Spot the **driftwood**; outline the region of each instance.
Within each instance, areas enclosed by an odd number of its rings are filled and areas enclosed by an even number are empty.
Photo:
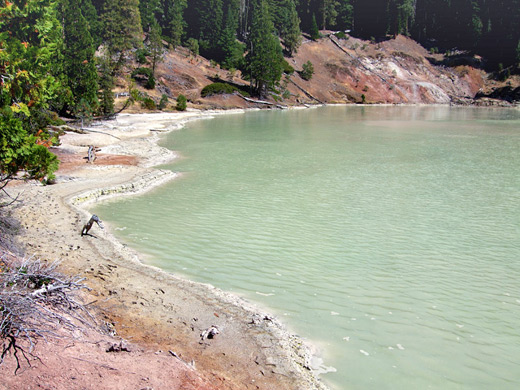
[[[212,339],[221,332],[220,331],[218,327],[219,326],[213,325],[212,326],[203,331],[200,335],[202,341],[206,339]]]
[[[90,219],[84,226],[81,233],[81,236],[86,235],[87,235],[89,231],[92,227],[94,223],[94,222],[102,229],[104,229],[104,225],[103,227],[102,222],[97,215],[92,215],[92,216]]]
[[[57,126],[53,125],[50,125],[47,127],[51,130],[58,132],[63,132],[65,131],[77,133],[79,134],[96,133],[104,134],[120,140],[121,138],[118,137],[103,131],[95,130],[90,129],[81,127],[81,128],[74,127],[67,125],[63,125]],[[101,119],[105,119],[107,118],[103,118]]]
[[[102,149],[96,147],[92,145],[90,145],[88,149],[87,155],[86,160],[87,158],[87,163],[94,163],[94,162],[96,158],[96,152],[100,151]]]
[[[240,94],[238,94],[238,95],[248,102],[252,103],[259,104],[274,106],[280,109],[287,109],[287,106],[283,106],[278,104],[269,102],[267,101],[251,99],[252,98],[248,98]]]
[[[74,127],[67,125],[63,125],[57,126],[53,125],[49,125],[48,127],[51,131],[52,130],[59,132],[63,132],[66,131],[73,132],[81,134],[86,134],[86,133],[83,129]]]

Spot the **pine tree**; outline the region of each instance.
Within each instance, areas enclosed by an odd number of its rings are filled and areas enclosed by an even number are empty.
[[[232,3],[228,7],[227,14],[224,23],[224,27],[218,43],[219,50],[220,52],[217,59],[221,62],[222,66],[227,69],[241,67],[242,63],[244,50],[243,46],[236,38],[236,32],[238,28],[238,9],[234,8]]]
[[[297,50],[301,43],[300,19],[299,19],[294,0],[279,0],[275,9],[277,10],[277,14],[274,18],[274,24],[283,43],[286,53],[290,56],[297,52]],[[272,7],[269,10],[271,11]]]
[[[353,0],[339,0],[337,8],[338,13],[336,27],[341,30],[351,30],[353,26],[353,12],[354,14]]]
[[[149,32],[151,27],[156,20],[156,15],[161,12],[160,4],[160,0],[139,0],[139,9],[142,27],[145,32]]]
[[[389,0],[387,4],[387,9],[388,13],[387,20],[387,33],[394,35],[400,34],[409,35],[416,13],[416,0]]]
[[[113,69],[110,58],[106,55],[98,59],[99,63],[99,92],[100,112],[104,115],[110,115],[114,113],[114,96],[112,91],[114,87],[114,80]]]
[[[260,96],[266,96],[268,91],[273,89],[281,78],[283,66],[283,59],[282,50],[278,39],[274,33],[274,26],[269,15],[267,2],[264,0],[258,0],[253,9],[253,16],[250,35],[248,42],[248,47],[249,51],[246,57],[247,68],[251,79],[251,85],[254,93]]]
[[[190,0],[186,13],[186,19],[188,26],[188,36],[195,38],[199,41],[200,49],[202,55],[211,58],[218,58],[218,43],[223,31],[223,24],[224,12],[222,0]]]
[[[321,35],[318,28],[318,23],[317,25],[315,14],[313,14],[312,17],[311,25],[310,34],[312,40],[316,40],[320,38],[321,36]]]
[[[156,66],[158,62],[162,61],[164,50],[161,35],[161,28],[155,19],[150,27],[150,32],[148,35],[148,47],[150,52],[150,56],[152,60],[152,77],[155,77]]]
[[[163,19],[161,21],[161,25],[163,34],[169,43],[174,47],[179,46],[181,43],[182,38],[184,34],[184,30],[185,22],[183,17],[184,15],[184,11],[187,6],[187,0],[162,0]]]
[[[111,55],[120,53],[119,63],[122,61],[122,57],[125,51],[141,46],[143,34],[139,10],[139,0],[108,0],[104,2],[101,17],[103,28],[103,42]]]
[[[322,28],[325,29],[329,26],[336,24],[336,18],[338,14],[336,7],[340,4],[335,0],[323,0],[320,8],[322,19]]]
[[[101,22],[99,18],[98,13],[91,0],[80,0],[79,6],[82,14],[86,20],[88,24],[89,28],[89,32],[92,38],[94,48],[97,49],[102,41],[102,27]]]
[[[78,0],[62,0],[61,9],[63,24],[64,46],[63,54],[64,56],[64,73],[66,74],[68,85],[72,93],[72,106],[77,105],[82,99],[84,105],[86,104],[90,106],[93,111],[98,107],[97,90],[97,84],[98,78],[95,63],[93,42],[89,31],[87,22],[81,12]]]

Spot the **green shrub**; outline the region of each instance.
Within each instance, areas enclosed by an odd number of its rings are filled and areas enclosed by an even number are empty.
[[[314,71],[313,64],[309,61],[307,61],[302,67],[302,71],[300,72],[300,76],[305,80],[309,81],[312,77],[314,73]]]
[[[161,111],[162,110],[167,107],[166,106],[168,102],[168,96],[166,94],[162,94],[158,107]]]
[[[283,68],[283,72],[290,75],[294,73],[295,69],[284,59],[282,63]]]
[[[187,47],[194,56],[200,55],[199,54],[199,44],[198,40],[193,38],[189,38],[187,41]]]
[[[177,101],[176,110],[181,111],[185,111],[187,107],[187,99],[184,95],[180,94],[177,99]]]
[[[148,79],[145,85],[145,88],[150,90],[155,88],[155,78],[152,74]]]
[[[144,67],[138,67],[140,68],[136,68],[131,74],[131,77],[135,79],[139,78],[139,76],[144,76],[148,79],[151,75],[152,77],[152,69]]]
[[[154,89],[155,87],[155,80],[152,69],[144,67],[140,67],[136,69],[131,73],[131,77],[136,80],[145,81],[145,85],[144,85],[146,89]]]
[[[339,31],[334,34],[338,39],[348,39],[347,35],[343,31]]]
[[[157,108],[156,105],[155,101],[150,97],[148,96],[144,96],[141,102],[142,107],[150,110],[154,110]]]
[[[138,63],[143,64],[147,64],[148,62],[146,57],[151,54],[145,49],[138,49],[135,54],[136,54],[136,59]]]
[[[238,90],[239,89],[229,84],[217,82],[218,83],[213,83],[206,86],[202,89],[201,94],[202,97],[205,97],[218,94],[231,94]]]

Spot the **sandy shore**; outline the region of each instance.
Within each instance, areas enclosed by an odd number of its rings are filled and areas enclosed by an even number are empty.
[[[72,344],[64,342],[49,346],[38,344],[45,355],[20,374],[18,380],[4,383],[10,389],[35,387],[44,377],[56,389],[88,388],[141,389],[326,389],[310,369],[311,353],[299,338],[291,334],[276,320],[239,298],[207,285],[191,282],[142,264],[138,254],[118,242],[112,235],[110,225],[104,231],[94,225],[89,236],[81,236],[80,231],[90,215],[87,207],[109,197],[142,193],[176,177],[176,173],[152,168],[175,158],[176,154],[157,145],[161,133],[180,128],[186,121],[210,117],[222,113],[192,111],[183,113],[138,114],[119,115],[116,119],[91,128],[87,134],[68,133],[61,138],[61,145],[55,151],[62,161],[55,185],[46,186],[28,182],[15,189],[23,191],[23,202],[13,211],[21,223],[19,241],[29,255],[34,255],[48,261],[61,260],[64,272],[85,276],[92,290],[88,298],[99,322],[115,330],[117,336],[132,344],[131,352],[107,354],[101,344],[113,341],[91,334],[84,341],[78,339]],[[89,144],[100,147],[95,164],[87,164],[85,158]],[[212,339],[201,339],[201,332],[215,325],[221,332]],[[0,367],[0,372],[10,368],[5,364]],[[224,114],[237,113],[242,111],[228,111]],[[63,367],[54,371],[54,364]]]

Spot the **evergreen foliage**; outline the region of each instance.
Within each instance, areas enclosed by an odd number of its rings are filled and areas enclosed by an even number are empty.
[[[216,59],[220,61],[224,69],[239,68],[243,67],[243,63],[244,45],[239,42],[236,37],[236,32],[238,28],[238,14],[235,8],[233,8],[234,4],[230,4],[228,8],[221,35],[218,39],[217,46],[221,54]]]
[[[218,83],[213,83],[206,86],[202,89],[201,94],[202,97],[206,97],[214,95],[223,94],[231,94],[235,92],[240,92],[240,90],[236,87],[232,85],[226,83],[216,82]]]
[[[89,32],[93,41],[93,45],[94,49],[98,48],[102,41],[102,26],[101,21],[99,18],[97,9],[94,6],[91,0],[80,0],[79,5],[83,17],[87,20]]]
[[[273,89],[281,78],[283,66],[283,59],[282,50],[278,39],[274,34],[274,27],[269,14],[266,0],[257,0],[254,10],[252,23],[248,43],[248,53],[246,56],[246,67],[251,80],[251,85],[253,93],[260,96],[266,96],[269,90]]]
[[[187,99],[184,95],[180,94],[177,98],[176,110],[181,111],[185,111],[187,107]]]
[[[198,40],[201,54],[210,58],[218,58],[219,54],[218,45],[223,30],[224,14],[223,0],[190,0],[189,5],[186,11],[186,19],[188,27],[188,35]]]
[[[302,65],[302,71],[300,72],[300,76],[305,80],[309,81],[312,77],[314,73],[314,69],[313,64],[309,61],[308,61]]]
[[[90,34],[87,21],[83,16],[80,7],[80,2],[77,0],[61,0],[61,13],[63,24],[64,47],[63,51],[64,59],[64,72],[67,77],[67,82],[72,94],[72,98],[70,104],[73,107],[81,101],[83,106],[88,105],[91,111],[95,111],[98,106],[97,89],[98,91],[98,77],[95,62],[93,41]]]
[[[290,75],[294,73],[295,69],[284,59],[282,64],[283,68],[283,73]]]
[[[187,6],[187,0],[161,0],[162,8],[162,13],[159,19],[165,39],[174,47],[179,46],[181,43],[184,33],[186,23],[184,17],[184,12]]]
[[[159,110],[161,110],[165,109],[168,103],[168,96],[166,94],[162,94],[158,107]]]
[[[313,14],[311,23],[310,34],[312,40],[318,40],[321,36],[316,20],[316,18],[315,14]]]
[[[114,96],[112,91],[114,87],[114,79],[113,70],[110,59],[106,55],[98,59],[99,65],[99,88],[98,95],[100,106],[100,113],[106,116],[114,114]]]
[[[143,82],[146,89],[154,89],[155,87],[155,79],[153,71],[154,70],[150,68],[140,67],[136,69],[131,73],[131,77],[136,80],[139,80]]]
[[[193,54],[191,55],[198,56],[199,54],[199,47],[198,40],[193,38],[189,38],[187,41],[187,46],[190,51]]]
[[[338,16],[337,14],[336,22],[337,22],[335,27],[340,30],[351,30],[353,27],[353,19],[354,11],[353,0],[339,0],[337,6],[337,10]]]
[[[100,15],[103,28],[103,41],[110,55],[119,54],[119,61],[121,61],[124,52],[141,46],[143,32],[141,24],[141,19],[139,9],[139,0],[112,0],[103,2],[101,17]]]
[[[164,49],[161,36],[161,28],[158,23],[154,20],[150,27],[150,31],[148,35],[148,46],[152,63],[152,74],[154,77],[157,63],[162,61],[163,57]]]
[[[139,0],[139,10],[141,21],[143,31],[148,32],[154,23],[157,22],[156,17],[161,11],[161,7],[160,0]]]
[[[281,0],[279,8],[284,11],[280,13],[279,20],[279,26],[274,25],[278,30],[286,52],[288,56],[292,56],[297,50],[301,44],[301,40],[300,19],[297,12],[294,0]]]
[[[25,177],[43,180],[51,180],[58,165],[57,158],[46,148],[52,144],[52,138],[45,128],[54,121],[52,112],[63,108],[63,97],[60,93],[64,81],[62,77],[62,29],[57,17],[57,9],[52,1],[28,0],[19,5],[0,1],[0,184],[9,180],[20,171],[25,172]]]

